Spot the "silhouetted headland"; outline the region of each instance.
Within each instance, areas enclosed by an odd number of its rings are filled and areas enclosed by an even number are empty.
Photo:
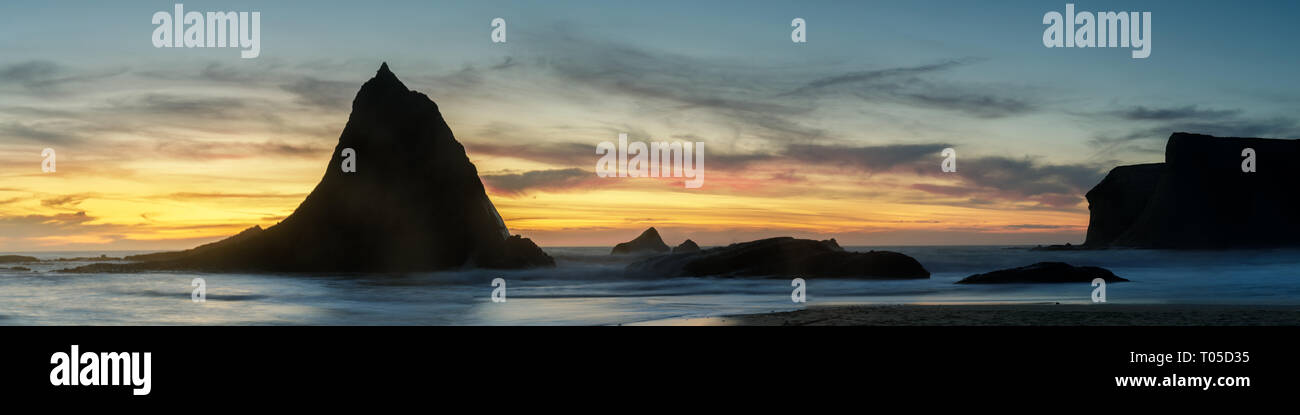
[[[1300,177],[1293,160],[1300,159],[1300,141],[1279,139],[1222,137],[1185,133],[1175,133],[1166,141],[1165,162],[1116,167],[1098,184],[1086,194],[1091,215],[1085,243],[1079,249],[1118,247],[1180,249],[1264,248],[1300,245],[1300,210],[1296,209],[1300,193],[1293,190]],[[1254,172],[1242,171],[1246,148],[1254,150]]]
[[[503,268],[554,266],[554,260],[527,238],[510,235],[503,220],[487,196],[476,170],[440,113],[438,106],[423,93],[409,90],[384,64],[354,97],[351,114],[319,184],[287,219],[264,230],[256,225],[230,238],[185,251],[127,257],[138,262],[129,264],[94,264],[70,270],[84,272],[163,270],[303,272],[393,272],[438,270],[470,267]],[[344,149],[354,150],[355,171],[343,171]]]

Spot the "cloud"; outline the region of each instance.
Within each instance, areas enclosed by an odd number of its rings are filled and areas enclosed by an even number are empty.
[[[895,103],[925,109],[958,112],[980,118],[998,118],[1028,113],[1036,109],[1035,103],[1025,96],[1010,96],[1014,91],[1003,86],[991,87],[966,84],[943,83],[926,78],[930,75],[979,62],[984,59],[965,58],[920,65],[851,72],[823,77],[809,82],[791,91],[787,92],[781,96],[800,96],[823,97],[848,94],[867,101]]]
[[[941,151],[952,145],[943,143],[868,145],[792,144],[774,153],[734,154],[708,154],[705,167],[717,172],[734,172],[744,175],[757,165],[774,166],[779,170],[764,172],[766,178],[788,184],[804,181],[785,166],[820,166],[870,174],[893,174],[951,180],[954,184],[916,183],[908,188],[946,197],[973,197],[972,204],[987,204],[995,202],[1034,202],[1046,208],[1074,209],[1081,200],[1080,196],[1097,183],[1111,166],[1104,163],[1051,163],[1038,161],[1030,157],[1018,158],[998,156],[969,156],[958,159],[959,172],[945,173],[940,171]],[[569,168],[482,176],[487,185],[501,194],[516,196],[531,190],[573,190],[588,187],[594,175],[589,169]],[[573,143],[550,145],[513,146],[475,144],[470,154],[516,157],[559,165],[582,165],[593,163],[596,157],[592,145]]]
[[[0,216],[0,235],[12,238],[19,238],[36,237],[67,233],[68,230],[72,230],[87,222],[95,220],[95,218],[87,215],[83,210],[75,213],[63,213],[47,215]]]
[[[783,95],[797,95],[827,88],[833,86],[842,86],[848,84],[872,83],[895,78],[913,77],[918,75],[946,70],[967,64],[975,60],[966,59],[964,60],[949,60],[941,62],[916,66],[891,68],[874,70],[857,71],[829,76],[817,79],[807,83],[795,90],[789,92]]]
[[[244,226],[221,223],[203,224],[188,223],[172,226],[153,223],[132,224],[110,223],[91,223],[104,220],[83,211],[70,213],[0,216],[0,250],[31,250],[46,247],[58,247],[62,249],[102,249],[109,246],[118,249],[154,249],[192,246],[223,238],[225,234],[237,232]],[[198,231],[216,235],[197,237],[188,236]],[[183,237],[159,238],[158,235],[174,235],[187,234]],[[142,239],[133,239],[132,235],[153,235]]]
[[[29,92],[41,95],[50,95],[62,93],[62,87],[68,84],[92,82],[126,73],[126,69],[109,70],[93,73],[69,73],[68,69],[62,65],[54,62],[42,60],[33,60],[24,62],[15,63],[0,67],[0,84],[14,84],[19,85]]]
[[[808,125],[809,120],[794,118],[808,114],[815,108],[777,96],[790,82],[785,77],[788,67],[755,67],[749,63],[713,58],[704,58],[650,49],[584,36],[567,29],[562,29],[546,36],[555,40],[538,46],[530,55],[510,60],[506,68],[529,67],[531,73],[540,74],[543,85],[537,88],[555,87],[569,96],[586,94],[605,102],[624,99],[643,109],[643,116],[652,114],[667,117],[677,114],[689,114],[694,117],[707,117],[709,122],[769,140],[815,139],[825,135],[825,131]],[[747,70],[737,71],[744,64]],[[582,97],[583,103],[592,101]]]
[[[548,143],[506,142],[473,142],[465,144],[469,155],[476,158],[483,156],[507,157],[523,159],[564,166],[595,165],[597,157],[595,150],[595,143],[582,143],[570,142]]]
[[[592,171],[575,168],[565,169],[539,170],[520,173],[492,175],[483,175],[482,178],[487,186],[496,193],[512,196],[519,196],[534,190],[562,191],[580,187],[586,187],[591,185],[597,177]]]
[[[1126,121],[1127,131],[1098,133],[1090,141],[1098,147],[1098,154],[1110,154],[1120,152],[1162,153],[1164,141],[1174,132],[1189,132],[1226,137],[1300,138],[1300,121],[1293,117],[1281,116],[1260,118],[1245,116],[1241,109],[1203,109],[1195,105],[1178,107],[1156,108],[1140,106],[1093,115],[1092,119]]]
[[[1079,203],[1081,195],[1101,180],[1109,166],[1098,163],[1063,163],[1059,164],[1039,162],[1031,158],[1014,158],[999,156],[969,156],[958,159],[958,172],[945,173],[940,170],[940,151],[950,145],[936,143],[866,146],[840,145],[791,145],[780,156],[805,165],[816,163],[867,173],[891,173],[952,180],[958,184],[916,183],[908,188],[948,197],[976,197],[972,202],[987,203],[997,200],[1017,202],[1032,201],[1049,208],[1072,208]]]
[[[1123,110],[1113,112],[1111,113],[1119,118],[1130,120],[1181,120],[1192,119],[1196,120],[1215,119],[1234,117],[1240,114],[1242,110],[1217,110],[1201,109],[1195,105],[1170,108],[1150,108],[1143,106],[1138,106]]]
[[[1106,166],[1087,164],[1053,164],[1036,162],[1027,157],[1019,159],[993,156],[987,157],[964,158],[958,161],[959,170],[954,174],[961,180],[979,186],[1027,196],[1051,194],[1080,195],[1100,181],[1106,172]],[[934,171],[939,171],[935,166]]]
[[[14,121],[12,122],[0,123],[0,137],[17,139],[45,144],[63,145],[83,142],[84,138],[80,135],[66,130],[68,128],[60,123],[25,123]]]
[[[976,188],[965,186],[956,186],[940,185],[925,183],[918,183],[911,185],[911,188],[924,191],[930,193],[947,196],[962,197],[977,192]]]
[[[266,71],[251,71],[243,70],[237,67],[219,62],[211,62],[200,71],[199,76],[200,79],[222,82],[236,82],[240,83],[257,82],[264,80]]]
[[[502,70],[507,69],[518,66],[518,64],[512,56],[508,56],[500,63],[489,67],[489,70]]]
[[[0,81],[28,84],[34,83],[49,79],[63,69],[58,64],[48,61],[29,61],[8,65],[0,69]]]
[[[351,104],[351,98],[354,92],[358,87],[355,82],[325,81],[311,77],[305,77],[294,82],[281,86],[282,89],[293,94],[297,97],[297,102],[303,105],[333,110],[348,109]]]
[[[935,90],[931,91],[896,93],[895,98],[915,106],[933,108],[961,112],[980,118],[999,118],[1027,113],[1034,110],[1034,105],[1029,101],[1018,98],[989,95],[983,95],[972,92]]]
[[[787,147],[784,155],[800,162],[815,163],[823,163],[851,167],[858,170],[871,173],[889,171],[902,166],[914,167],[915,163],[922,159],[937,159],[939,153],[950,145],[944,144],[911,144],[867,146],[821,145],[811,145],[795,144]]]
[[[183,200],[208,199],[284,199],[299,200],[306,196],[306,194],[258,193],[233,193],[211,192],[206,193],[194,192],[179,192],[166,195],[162,197],[166,199]]]
[[[43,199],[41,201],[41,206],[57,209],[75,209],[77,205],[86,200],[95,196],[93,193],[79,193],[59,196]]]
[[[154,145],[154,150],[160,155],[171,158],[204,160],[237,159],[269,157],[322,158],[331,153],[333,146],[326,143],[292,143],[275,140],[261,141],[244,141],[238,142],[183,139],[159,140]]]
[[[147,93],[132,98],[114,103],[109,111],[121,113],[137,113],[155,116],[162,115],[178,115],[193,118],[234,118],[240,115],[239,111],[248,107],[248,98],[193,96],[161,93]]]

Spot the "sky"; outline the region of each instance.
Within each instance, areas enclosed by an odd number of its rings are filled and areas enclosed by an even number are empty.
[[[708,246],[775,236],[835,238],[843,245],[950,245],[1080,243],[1089,221],[1085,192],[1117,165],[1162,161],[1164,140],[1175,130],[1229,136],[1299,138],[1300,56],[1291,40],[1300,38],[1300,5],[1294,2],[1110,1],[1074,2],[1077,11],[1150,11],[1152,15],[1151,57],[1133,60],[1127,48],[1045,48],[1043,14],[1065,11],[1065,1],[878,1],[454,2],[184,1],[186,11],[260,11],[260,57],[245,60],[232,48],[154,48],[152,14],[172,10],[175,2],[11,2],[0,3],[0,251],[184,249],[226,237],[252,225],[271,226],[286,217],[319,181],[349,114],[351,98],[384,61],[407,86],[431,97],[468,153],[510,231],[546,246],[606,246],[631,239],[651,225],[672,245],[689,238]],[[623,132],[633,141],[706,142],[704,187],[687,190],[679,178],[602,178],[595,175],[596,143],[615,140]],[[957,173],[940,172],[942,149],[957,150]],[[807,43],[791,42],[793,18],[807,21]],[[491,42],[492,19],[506,19],[507,42]],[[43,148],[56,149],[56,172],[42,172]]]

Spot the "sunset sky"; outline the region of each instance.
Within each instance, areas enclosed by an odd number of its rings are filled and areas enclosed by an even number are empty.
[[[706,246],[783,235],[838,239],[842,245],[1080,243],[1089,219],[1084,193],[1114,165],[1162,161],[1164,139],[1174,131],[1285,138],[1300,138],[1299,56],[1291,42],[1300,38],[1293,2],[1252,2],[1238,9],[1219,2],[1075,2],[1078,11],[1150,11],[1154,14],[1152,55],[1131,60],[1128,49],[1049,49],[1042,46],[1043,13],[1064,10],[1065,2],[1017,1],[755,2],[297,2],[185,1],[187,11],[261,11],[261,57],[240,60],[238,49],[153,48],[153,12],[171,10],[174,2],[10,3],[0,4],[0,251],[183,249],[228,236],[252,225],[270,226],[287,216],[322,177],[358,89],[385,60],[407,86],[432,97],[476,166],[508,228],[545,246],[603,246],[631,239],[648,226],[656,226],[671,245],[689,237]],[[679,179],[598,178],[595,145],[621,133],[636,141],[705,141],[705,187],[687,190]],[[790,42],[790,20],[799,16],[808,22],[808,44]],[[941,149],[958,150],[958,173],[940,173]],[[508,43],[490,43],[490,20],[506,18]],[[57,150],[57,173],[41,172],[42,148]]]

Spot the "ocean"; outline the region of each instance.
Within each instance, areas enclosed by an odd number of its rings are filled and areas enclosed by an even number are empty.
[[[1091,284],[1032,284],[956,285],[955,281],[972,274],[1048,261],[1104,267],[1133,282],[1107,284],[1107,303],[1300,305],[1300,250],[1198,251],[1129,250],[1079,251],[1034,251],[1024,247],[982,246],[901,246],[897,247],[845,247],[853,251],[890,250],[913,256],[932,273],[931,279],[882,281],[807,278],[807,303],[792,303],[790,278],[758,279],[688,278],[641,280],[624,278],[622,269],[632,259],[609,256],[605,247],[547,248],[559,265],[553,269],[510,271],[478,270],[387,275],[220,274],[186,273],[71,274],[52,272],[94,261],[49,261],[27,264],[5,264],[0,267],[23,266],[33,271],[0,270],[0,324],[11,325],[613,325],[791,310],[821,304],[1091,303]],[[105,255],[113,258],[140,252],[14,252],[47,260]],[[193,279],[202,277],[206,286],[206,302],[191,301]],[[506,302],[491,301],[494,278],[506,279]]]

